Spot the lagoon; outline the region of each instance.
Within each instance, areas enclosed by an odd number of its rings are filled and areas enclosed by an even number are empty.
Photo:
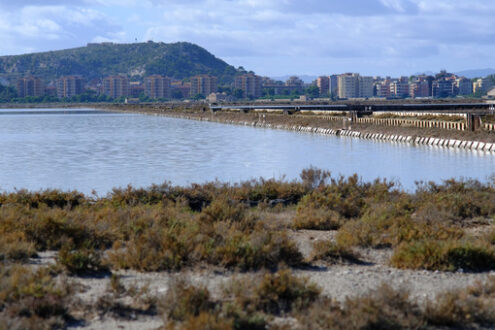
[[[124,187],[129,184],[138,187],[169,181],[177,186],[216,180],[232,183],[259,177],[297,179],[302,169],[313,166],[332,171],[333,176],[358,174],[367,181],[380,177],[399,181],[406,190],[414,190],[416,181],[439,181],[450,178],[474,178],[486,182],[495,170],[495,154],[475,151],[376,141],[348,137],[326,136],[315,134],[220,124],[130,113],[107,112],[89,109],[0,109],[0,191],[11,191],[24,188],[31,190],[54,188],[65,190],[78,190],[87,194],[94,192],[102,197],[114,187]]]

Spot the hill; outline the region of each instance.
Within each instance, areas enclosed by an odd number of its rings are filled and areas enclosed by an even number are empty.
[[[489,69],[482,69],[466,70],[455,73],[460,76],[464,76],[469,79],[483,77],[487,77],[487,76],[495,74],[495,69],[487,68]]]
[[[232,82],[237,70],[222,60],[216,57],[203,48],[191,43],[181,42],[168,44],[151,42],[144,43],[124,44],[107,43],[97,44],[89,44],[85,47],[57,51],[11,56],[0,56],[0,80],[5,79],[11,81],[27,74],[38,76],[46,81],[50,81],[64,75],[80,75],[89,81],[90,80],[116,74],[126,74],[132,77],[139,78],[147,75],[158,74],[178,79],[183,79],[199,74],[209,74],[217,76],[220,84]]]

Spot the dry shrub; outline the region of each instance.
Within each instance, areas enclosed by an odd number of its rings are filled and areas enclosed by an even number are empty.
[[[0,206],[5,205],[11,205],[26,206],[30,208],[37,208],[44,205],[50,208],[65,208],[72,209],[80,205],[88,203],[88,200],[85,195],[76,191],[66,192],[55,190],[46,190],[35,192],[30,192],[26,190],[20,190],[13,193],[0,194]]]
[[[18,328],[45,329],[60,328],[64,327],[71,318],[68,308],[71,304],[73,293],[69,284],[65,282],[57,282],[46,268],[42,268],[35,270],[20,266],[13,266],[11,267],[4,267],[0,272],[0,328]]]
[[[93,249],[89,249],[85,248],[75,249],[73,244],[69,241],[62,246],[57,256],[57,264],[66,269],[69,274],[74,275],[99,275],[109,273],[109,268],[102,260],[101,252]]]
[[[421,310],[417,304],[410,301],[408,291],[395,290],[384,283],[382,286],[360,297],[348,298],[342,305],[335,302],[328,298],[323,298],[314,303],[311,308],[307,311],[298,315],[302,328],[307,329],[414,329],[421,328],[424,324],[424,319]]]
[[[243,270],[266,268],[274,268],[281,262],[293,266],[299,265],[303,262],[303,258],[295,242],[289,240],[285,234],[260,230],[254,230],[251,234],[247,235],[243,233],[232,233],[232,235],[226,235],[221,246],[216,248],[213,255],[214,263],[230,268],[234,267]]]
[[[187,330],[195,330],[199,329],[208,330],[221,330],[242,329],[234,326],[232,320],[223,318],[217,314],[212,314],[205,312],[203,312],[198,315],[189,317],[180,325],[180,329]],[[166,329],[174,329],[175,327],[171,325]],[[249,329],[248,327],[244,329]]]
[[[481,243],[471,243],[465,240],[440,240],[427,239],[404,243],[397,247],[391,259],[392,265],[399,268],[422,269],[432,270],[453,271],[460,269],[471,271],[482,271],[495,269],[495,249],[488,245]]]
[[[293,276],[289,270],[282,270],[273,274],[265,274],[262,281],[255,291],[258,298],[258,309],[272,314],[276,314],[288,312],[292,310],[301,310],[306,308],[317,299],[321,291],[315,284],[309,282],[308,278],[300,278]]]
[[[446,210],[454,217],[461,219],[467,219],[479,217],[489,217],[495,214],[495,187],[489,184],[485,185],[476,180],[457,180],[452,179],[446,180],[441,184],[437,184],[432,182],[418,184],[416,195],[419,204],[432,203],[442,210]]]
[[[202,286],[198,288],[182,279],[176,279],[169,284],[169,288],[164,298],[159,303],[159,308],[168,321],[183,321],[190,317],[196,317],[205,312],[212,312],[215,308],[215,302],[213,301],[207,288]]]
[[[408,242],[425,239],[435,239],[439,240],[456,239],[463,237],[463,231],[459,228],[450,226],[443,221],[431,221],[423,219],[417,215],[413,221],[411,214],[411,207],[409,198],[400,198],[388,203],[381,203],[371,204],[363,215],[359,220],[348,221],[340,228],[336,238],[339,245],[350,246],[375,247],[394,247],[403,242]]]
[[[169,220],[163,222],[159,221],[150,223],[145,227],[139,230],[131,237],[129,241],[115,243],[113,249],[109,254],[109,260],[112,265],[117,268],[127,269],[131,268],[141,271],[177,270],[196,260],[194,253],[195,245],[203,243],[203,238],[199,233],[199,229],[198,225],[191,221],[179,220]]]
[[[339,245],[331,241],[316,241],[313,245],[313,249],[310,256],[309,261],[316,261],[321,260],[332,264],[353,263],[361,263],[361,261],[358,254],[348,247]]]
[[[33,257],[37,257],[37,254],[33,243],[26,241],[24,233],[20,232],[13,232],[1,233],[0,231],[0,261],[6,260],[15,261],[20,261],[24,262]]]
[[[338,178],[330,178],[330,184],[326,185],[321,183],[318,187],[302,198],[298,205],[297,214],[294,220],[294,226],[298,229],[310,229],[331,230],[339,228],[344,221],[346,220],[360,217],[367,209],[368,205],[379,202],[388,202],[401,194],[391,188],[396,184],[385,181],[376,180],[372,183],[363,183],[356,174],[347,178],[341,176]],[[329,178],[325,177],[325,181]]]
[[[121,268],[129,268],[145,271],[176,270],[202,262],[214,265],[245,270],[267,267],[275,267],[281,262],[291,265],[299,265],[302,261],[302,256],[295,243],[289,240],[285,235],[278,231],[267,231],[265,225],[256,218],[244,211],[244,206],[237,204],[232,205],[226,201],[218,201],[205,208],[201,214],[177,213],[167,217],[149,220],[138,227],[140,229],[129,233],[129,239],[114,244],[114,248],[109,254],[109,259],[114,267]]]
[[[225,221],[238,222],[245,219],[246,215],[246,211],[247,207],[243,204],[234,201],[230,201],[224,198],[219,198],[214,200],[211,204],[203,209],[201,213],[201,220],[205,222],[210,222]]]
[[[495,324],[495,277],[491,276],[485,283],[479,283],[465,289],[459,289],[438,295],[436,299],[428,303],[425,313],[429,323],[436,326],[445,326],[463,328],[492,328]]]
[[[337,212],[327,209],[318,206],[311,202],[306,202],[306,200],[310,200],[310,196],[305,196],[301,202],[298,206],[296,215],[293,220],[293,227],[296,229],[323,230],[333,230],[337,229],[341,226],[342,220]],[[311,203],[311,205],[307,204]]]
[[[76,210],[74,211],[56,209],[41,208],[29,211],[29,213],[24,214],[18,229],[25,233],[27,240],[32,241],[38,250],[59,250],[65,241],[71,240],[76,247],[97,248],[109,247],[113,238],[109,232],[99,228],[94,218],[95,216],[93,211]]]

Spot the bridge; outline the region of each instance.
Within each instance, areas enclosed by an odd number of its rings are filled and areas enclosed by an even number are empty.
[[[478,129],[481,125],[481,116],[492,115],[495,113],[495,104],[491,103],[432,103],[414,104],[408,103],[396,104],[392,103],[386,104],[368,104],[350,103],[348,104],[312,105],[304,104],[270,105],[269,104],[249,105],[210,105],[211,112],[224,111],[238,111],[243,113],[247,113],[253,111],[278,111],[289,115],[297,112],[306,111],[333,112],[347,112],[351,122],[364,115],[370,115],[374,112],[412,112],[416,113],[445,114],[457,113],[466,115],[468,128],[473,131]]]
[[[225,110],[246,112],[253,111],[261,111],[265,110],[274,111],[283,111],[290,114],[300,111],[325,111],[334,112],[332,111],[365,113],[380,112],[431,112],[467,113],[488,114],[495,111],[495,104],[483,103],[445,103],[415,104],[405,103],[403,104],[344,104],[322,105],[300,105],[296,104],[278,105],[269,105],[265,104],[255,105],[211,105],[210,108],[213,111],[220,111]]]

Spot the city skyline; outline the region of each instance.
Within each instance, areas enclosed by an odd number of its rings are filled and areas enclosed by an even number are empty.
[[[495,23],[491,18],[495,12],[495,8],[489,0],[462,1],[458,0],[374,0],[334,1],[312,0],[301,2],[290,0],[242,0],[238,1],[218,0],[161,1],[157,0],[140,1],[134,0],[76,0],[69,4],[60,0],[25,0],[12,3],[1,3],[0,8],[4,14],[0,19],[0,56],[78,47],[90,42],[110,41],[127,43],[148,41],[167,42],[186,41],[196,43],[232,65],[242,66],[263,76],[304,75],[319,75],[326,72],[359,72],[365,75],[397,76],[444,69],[453,72],[494,67],[492,55],[495,51]]]

